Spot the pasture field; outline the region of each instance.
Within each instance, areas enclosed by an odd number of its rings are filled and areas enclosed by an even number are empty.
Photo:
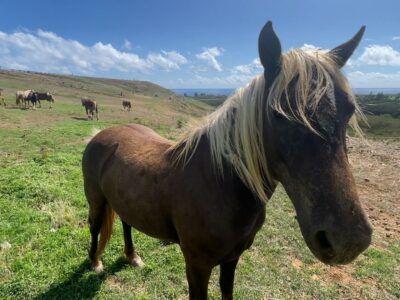
[[[47,109],[48,103],[43,103],[43,108],[35,110],[23,110],[10,105],[6,108],[0,107],[0,243],[9,242],[12,248],[0,250],[0,299],[186,299],[188,294],[183,258],[177,245],[170,245],[134,231],[134,239],[138,252],[147,266],[143,269],[136,269],[127,264],[123,256],[122,225],[116,221],[113,235],[103,257],[105,272],[99,276],[91,270],[87,258],[90,237],[87,221],[87,204],[84,196],[81,169],[82,152],[90,136],[96,131],[116,124],[139,123],[150,127],[167,138],[176,139],[189,118],[197,118],[211,111],[209,106],[194,101],[183,102],[179,99],[165,100],[165,96],[147,90],[134,95],[132,113],[124,112],[117,94],[96,94],[100,100],[100,121],[87,121],[76,95],[66,87],[60,91],[53,109]],[[351,265],[336,267],[325,266],[316,260],[305,245],[295,218],[295,212],[283,189],[279,187],[267,206],[267,218],[252,247],[242,257],[237,268],[234,297],[238,299],[400,299],[400,160],[400,141],[394,137],[387,138],[383,133],[368,140],[368,144],[356,138],[349,138],[350,158],[363,202],[375,228],[372,246]],[[209,294],[211,299],[220,299],[217,267],[211,276]],[[10,81],[6,89],[21,88]],[[13,103],[12,95],[6,96],[7,103]],[[109,89],[106,85],[101,91]]]

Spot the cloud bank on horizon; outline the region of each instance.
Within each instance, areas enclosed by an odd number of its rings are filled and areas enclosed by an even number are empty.
[[[197,53],[182,53],[177,49],[151,51],[144,55],[137,54],[131,42],[125,38],[119,48],[109,43],[97,42],[92,45],[86,45],[76,40],[64,38],[56,33],[39,29],[35,32],[21,31],[10,33],[0,31],[0,64],[1,68],[47,72],[54,73],[125,78],[144,78],[171,88],[226,88],[234,88],[242,86],[249,82],[254,76],[262,72],[262,67],[258,58],[250,59],[247,64],[231,65],[223,65],[222,60],[225,53],[229,53],[230,49],[218,45],[199,49]],[[390,45],[386,44],[370,44],[358,50],[358,55],[354,55],[345,68],[346,73],[353,87],[374,87],[385,88],[400,87],[400,52]],[[319,48],[311,44],[304,44],[301,49],[308,50]],[[156,74],[166,73],[167,80],[157,79]],[[389,39],[394,42],[400,40],[400,36],[394,36]]]

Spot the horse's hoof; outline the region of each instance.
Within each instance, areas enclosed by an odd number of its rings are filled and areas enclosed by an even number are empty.
[[[92,269],[98,274],[103,272],[104,270],[104,269],[103,265],[101,261],[96,262],[98,263],[93,263],[92,265]]]
[[[139,256],[135,254],[134,257],[130,258],[129,259],[131,265],[135,267],[138,267],[140,269],[144,268],[145,265],[142,260]]]

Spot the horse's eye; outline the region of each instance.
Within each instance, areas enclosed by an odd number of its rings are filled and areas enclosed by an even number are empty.
[[[279,119],[284,119],[285,117],[279,112],[275,110],[273,110],[272,114],[274,118]]]

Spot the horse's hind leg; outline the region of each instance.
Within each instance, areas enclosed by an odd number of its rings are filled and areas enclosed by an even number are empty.
[[[122,221],[124,237],[125,248],[124,249],[125,254],[131,264],[136,267],[143,268],[144,264],[140,257],[139,257],[135,251],[133,244],[131,232],[131,226],[123,221]]]
[[[104,204],[99,206],[91,204],[89,211],[89,219],[91,238],[91,246],[89,252],[89,257],[91,264],[92,268],[98,273],[103,271],[103,266],[101,261],[99,258],[100,254],[98,250],[98,237],[100,233],[101,228],[104,215],[104,208],[105,200]]]

